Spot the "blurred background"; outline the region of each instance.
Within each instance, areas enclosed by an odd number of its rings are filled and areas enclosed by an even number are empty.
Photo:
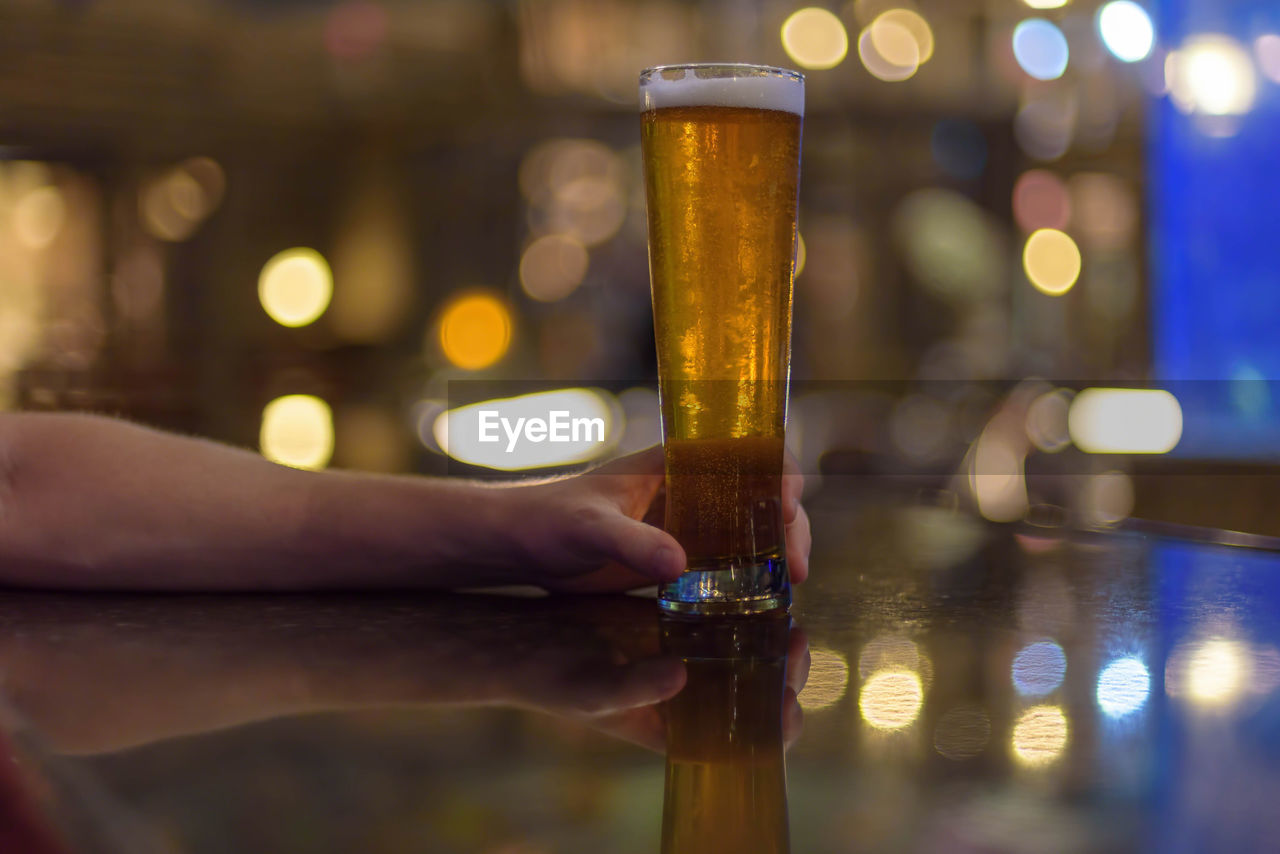
[[[1063,506],[1094,524],[1114,524],[1133,513],[1267,532],[1275,528],[1259,505],[1279,444],[1269,379],[1280,372],[1280,352],[1266,323],[1280,298],[1273,284],[1280,91],[1280,9],[1261,0],[867,0],[811,6],[777,0],[342,0],[195,0],[4,0],[0,5],[0,408],[96,410],[256,448],[287,465],[428,473],[484,471],[494,459],[450,460],[443,422],[453,380],[513,380],[569,397],[608,418],[608,436],[527,468],[580,464],[659,441],[636,99],[637,71],[653,64],[734,60],[802,68],[807,80],[789,442],[811,474],[910,474],[999,522],[1053,516]],[[1169,472],[1198,476],[1220,499],[1180,509]]]

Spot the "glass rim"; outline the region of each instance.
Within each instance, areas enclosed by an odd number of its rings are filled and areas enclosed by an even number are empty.
[[[669,71],[723,70],[727,72],[749,71],[754,73],[743,76],[756,77],[773,77],[790,79],[804,84],[805,76],[801,71],[776,66],[748,63],[716,62],[700,62],[696,63],[681,63],[652,66],[641,70],[639,78],[642,85],[656,76]],[[735,74],[729,73],[718,79],[731,79]]]

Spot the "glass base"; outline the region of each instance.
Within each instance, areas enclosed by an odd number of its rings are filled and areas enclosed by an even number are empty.
[[[671,614],[720,616],[756,614],[787,610],[791,603],[790,582],[785,558],[764,556],[736,561],[692,565],[678,580],[664,585],[659,590],[658,601],[660,608]]]

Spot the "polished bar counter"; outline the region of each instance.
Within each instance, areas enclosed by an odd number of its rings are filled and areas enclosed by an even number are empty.
[[[798,589],[790,618],[702,622],[661,620],[651,597],[540,597],[511,594],[262,596],[78,595],[19,591],[0,593],[0,659],[4,760],[0,783],[0,850],[31,852],[558,852],[1266,852],[1280,848],[1280,559],[1274,540],[1129,522],[1117,529],[1085,530],[1050,524],[991,525],[942,500],[827,484],[809,504],[816,530],[811,580]]]

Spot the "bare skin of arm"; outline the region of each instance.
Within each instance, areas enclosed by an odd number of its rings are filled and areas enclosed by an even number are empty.
[[[156,431],[111,418],[64,414],[0,414],[0,583],[41,588],[200,591],[419,587],[458,588],[521,584],[574,592],[614,592],[674,579],[684,568],[684,554],[672,537],[645,520],[654,509],[663,483],[661,452],[654,448],[583,475],[534,484],[499,486],[433,478],[302,471],[276,465],[251,452]],[[800,477],[783,478],[789,561],[794,582],[807,576],[809,524],[799,503]]]

